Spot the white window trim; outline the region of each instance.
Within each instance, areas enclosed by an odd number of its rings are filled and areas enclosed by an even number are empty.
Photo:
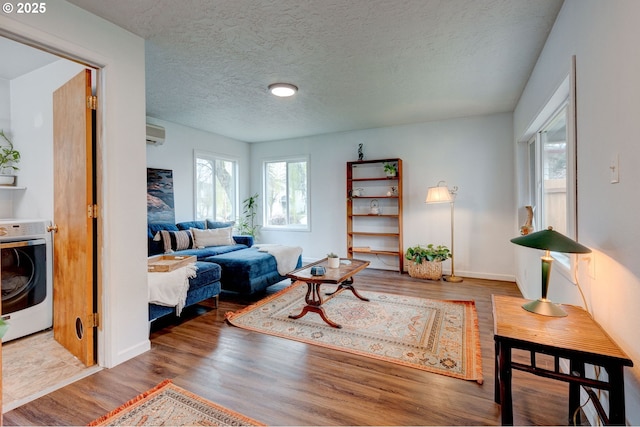
[[[311,230],[311,200],[310,196],[311,190],[310,186],[311,166],[309,155],[300,155],[298,156],[281,156],[270,158],[264,158],[262,161],[262,171],[261,175],[263,200],[262,205],[262,224],[261,230],[270,231],[296,231],[307,232]],[[276,225],[267,225],[268,222],[266,216],[267,210],[265,205],[266,201],[266,185],[267,185],[265,177],[266,173],[266,164],[276,162],[294,162],[297,161],[305,161],[307,168],[307,178],[306,182],[307,190],[307,225],[284,225],[280,226]]]
[[[577,241],[577,172],[576,107],[576,83],[575,56],[573,56],[569,73],[534,120],[525,134],[528,143],[537,138],[537,132],[556,115],[558,111],[566,105],[567,109],[567,180],[568,184],[567,193],[567,236]],[[570,254],[550,252],[555,261],[554,269],[569,281],[576,284],[577,256]],[[530,199],[541,200],[540,193],[541,189],[539,176],[540,170],[537,159],[535,190],[537,194],[529,194]],[[534,217],[539,228],[541,224],[541,212],[539,208]],[[540,144],[536,140],[536,158],[540,158]],[[531,150],[527,150],[528,156]],[[531,185],[528,189],[530,192]]]
[[[203,150],[193,150],[193,204],[192,209],[193,213],[192,216],[194,220],[198,220],[197,215],[197,159],[201,158],[209,160],[221,160],[234,162],[235,166],[235,194],[234,201],[236,217],[239,217],[240,213],[239,186],[239,158]]]

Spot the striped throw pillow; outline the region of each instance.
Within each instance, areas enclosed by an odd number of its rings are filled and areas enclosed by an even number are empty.
[[[193,238],[191,232],[187,230],[181,231],[171,231],[161,230],[159,232],[161,241],[164,249],[164,253],[170,253],[175,251],[194,248],[194,243]]]

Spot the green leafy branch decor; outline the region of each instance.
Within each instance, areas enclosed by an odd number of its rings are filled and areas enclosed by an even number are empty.
[[[5,319],[0,319],[0,339],[2,339],[9,327],[9,323],[4,320]]]
[[[237,229],[239,234],[244,235],[250,235],[255,239],[259,231],[260,225],[256,224],[255,221],[257,213],[259,195],[257,193],[243,200],[243,210],[242,217],[238,221]]]
[[[14,172],[20,169],[16,166],[20,159],[20,155],[19,151],[15,150],[12,142],[2,129],[0,132],[0,137],[2,137],[7,145],[0,147],[0,173],[2,173],[7,169]]]
[[[429,244],[426,246],[419,245],[408,248],[405,254],[405,258],[412,261],[417,264],[420,264],[425,261],[443,261],[451,257],[450,249],[443,245],[434,246],[434,244]]]

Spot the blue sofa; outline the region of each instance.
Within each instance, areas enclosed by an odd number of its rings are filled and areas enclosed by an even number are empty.
[[[222,290],[239,293],[245,295],[250,295],[263,291],[270,286],[287,278],[278,273],[275,258],[270,254],[258,251],[253,245],[253,236],[232,236],[235,244],[200,248],[177,249],[171,253],[175,255],[192,255],[197,257],[197,275],[189,281],[190,285],[185,306],[192,305],[209,298],[219,295]],[[208,220],[183,222],[177,224],[167,223],[154,223],[148,225],[148,255],[152,256],[164,253],[164,243],[157,238],[158,232],[169,231],[172,239],[176,232],[185,231],[192,228],[205,229],[213,229],[231,226],[233,223],[217,222]],[[173,312],[173,308],[149,304],[149,320],[153,320],[163,315]],[[172,240],[170,246],[178,248],[176,241]],[[302,265],[301,255],[297,263],[297,268]]]
[[[216,298],[215,305],[217,309],[218,297],[221,291],[221,285],[220,281],[221,273],[221,269],[219,265],[211,263],[196,261],[197,273],[196,277],[189,279],[189,289],[185,303],[185,307],[193,305],[210,298]],[[175,307],[164,306],[149,303],[149,322],[169,314],[175,313]]]

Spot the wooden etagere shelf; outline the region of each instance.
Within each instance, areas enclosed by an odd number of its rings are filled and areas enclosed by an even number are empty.
[[[360,257],[368,255],[380,256],[388,259],[386,265],[394,265],[399,272],[403,272],[404,266],[404,257],[402,232],[403,206],[403,184],[402,160],[398,158],[366,160],[347,163],[347,253],[349,258],[353,258],[355,253]],[[384,164],[395,164],[397,170],[395,176],[386,176],[384,169]]]

